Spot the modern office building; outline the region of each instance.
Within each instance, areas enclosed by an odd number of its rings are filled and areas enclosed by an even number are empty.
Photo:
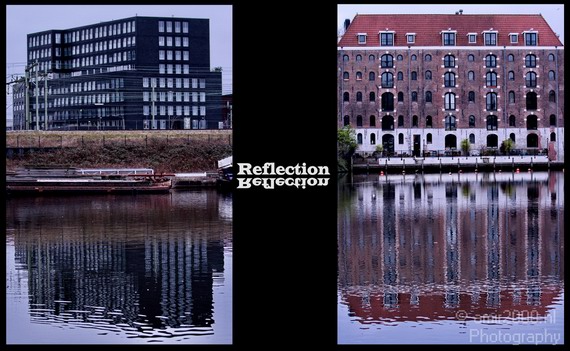
[[[469,140],[471,153],[497,152],[504,140],[512,139],[515,149],[523,153],[534,154],[547,151],[551,159],[564,161],[564,46],[541,15],[466,15],[461,11],[453,15],[357,15],[352,22],[345,21],[345,32],[338,42],[338,127],[349,126],[355,129],[359,153],[372,153],[380,143],[385,153],[393,155],[428,155],[459,151],[464,140]]]
[[[14,87],[14,130],[101,129],[134,130],[149,129],[217,129],[222,127],[221,94],[221,70],[210,69],[210,49],[209,20],[171,17],[140,17],[139,16],[62,30],[48,30],[27,35],[27,64],[25,81]]]

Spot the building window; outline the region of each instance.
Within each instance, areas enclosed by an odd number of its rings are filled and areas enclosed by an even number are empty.
[[[487,145],[485,146],[494,148],[498,147],[498,136],[495,134],[491,134],[487,136]]]
[[[356,73],[356,80],[362,80],[362,72],[358,71]]]
[[[375,60],[375,55],[371,54],[370,56],[369,54],[369,62],[374,62]]]
[[[404,117],[405,116],[402,115],[398,116],[398,127],[404,127]]]
[[[158,31],[160,32],[164,32],[165,30],[164,21],[158,21]]]
[[[496,111],[497,109],[497,94],[493,92],[486,94],[486,110],[491,111]]]
[[[370,92],[369,95],[369,100],[370,102],[374,102],[375,100],[375,92]]]
[[[418,72],[415,71],[411,72],[411,80],[417,80],[417,73]]]
[[[536,87],[537,83],[537,76],[535,72],[528,72],[525,76],[525,81],[526,87]]]
[[[497,44],[497,32],[485,32],[484,35],[484,45],[487,46],[496,46]]]
[[[188,33],[189,31],[188,22],[183,22],[182,25],[183,26],[182,29],[183,33]]]
[[[551,114],[549,118],[549,125],[551,126],[555,126],[557,125],[556,116],[553,114]]]
[[[527,116],[526,126],[527,130],[537,130],[538,128],[538,117],[535,115],[531,115]]]
[[[402,55],[398,55],[397,57],[397,61],[403,61],[403,56]]]
[[[362,92],[357,92],[356,95],[356,101],[358,102],[362,102]]]
[[[537,94],[534,92],[528,92],[526,95],[526,109],[529,110],[536,110],[537,108]]]
[[[360,133],[358,133],[357,136],[357,142],[359,145],[363,144],[363,135]]]
[[[452,115],[449,115],[445,117],[445,130],[449,131],[452,130],[456,130],[456,117]]]
[[[473,34],[469,33],[468,36],[468,42],[469,44],[476,43],[476,34]]]
[[[432,72],[428,70],[428,71],[425,72],[425,80],[431,80],[432,78]]]
[[[455,99],[455,94],[453,93],[446,93],[444,96],[444,109],[447,110],[455,110],[456,106]]]
[[[408,44],[412,44],[415,43],[415,33],[410,33],[406,35],[407,41]]]
[[[536,56],[532,54],[528,54],[530,55],[526,55],[525,60],[525,66],[528,68],[532,68],[536,67]]]
[[[429,114],[426,118],[426,128],[432,128],[433,126],[432,118]]]
[[[496,62],[496,56],[491,54],[492,55],[487,55],[485,58],[485,66],[488,68],[492,68],[496,67],[497,63]]]
[[[412,102],[417,102],[417,92],[413,91],[411,94]]]
[[[384,68],[392,68],[393,66],[393,56],[388,54],[386,54],[381,56],[381,67]]]
[[[497,85],[497,76],[496,72],[487,72],[486,75],[486,86],[489,87],[496,87]]]
[[[468,96],[468,102],[475,102],[475,92],[473,91],[469,91]]]
[[[412,120],[412,127],[418,127],[418,117],[417,115],[413,115]]]
[[[515,103],[515,92],[513,91],[509,91],[509,103]]]
[[[525,45],[528,46],[537,46],[537,33],[535,32],[526,32],[528,33],[524,33]]]
[[[349,56],[347,55],[343,55],[343,62],[348,62],[349,60]]]
[[[455,32],[443,32],[443,45],[446,46],[455,46],[455,36],[456,36]]]
[[[445,55],[444,60],[444,67],[447,68],[454,68],[455,66],[455,57],[452,55]]]
[[[164,46],[165,44],[165,38],[161,36],[159,36],[158,39],[158,45],[160,46]]]
[[[404,135],[403,133],[399,133],[398,136],[398,143],[400,144],[404,144]]]
[[[468,80],[471,81],[475,80],[475,76],[474,71],[469,71],[468,74]]]
[[[166,37],[166,46],[170,46],[174,45],[172,43],[172,37]]]
[[[555,94],[554,90],[550,90],[549,95],[549,102],[556,102],[556,92]]]
[[[550,72],[549,70],[548,76],[549,80],[554,81],[555,79],[555,72],[551,70]]]
[[[394,44],[393,40],[394,34],[392,33],[381,33],[380,36],[380,42],[381,46],[393,46]]]
[[[386,92],[388,93],[383,93],[381,97],[381,109],[384,111],[393,111],[394,109],[394,96],[392,93]]]
[[[548,57],[548,61],[553,62],[555,61],[555,55],[553,54],[549,54]]]
[[[514,115],[510,115],[509,118],[509,127],[516,127],[516,117]]]
[[[510,43],[513,44],[517,44],[518,42],[518,34],[509,34],[510,39]]]
[[[384,88],[392,88],[394,85],[393,78],[393,74],[389,72],[383,72],[381,76],[381,86]]]
[[[373,71],[369,72],[369,81],[375,81],[375,73],[376,72]]]
[[[469,54],[468,57],[468,61],[470,62],[474,62],[475,60],[475,56],[473,54]]]
[[[553,131],[551,134],[550,132],[550,140],[551,142],[555,142],[556,140],[556,135]]]
[[[398,102],[403,102],[404,100],[404,96],[403,92],[398,92]]]
[[[350,117],[347,115],[346,114],[343,118],[343,125],[345,126],[349,126],[350,124]]]
[[[432,60],[432,56],[430,54],[426,54],[424,60],[427,62],[431,62]]]
[[[358,43],[359,44],[366,44],[366,40],[367,34],[363,33],[359,33],[358,35],[357,33]]]
[[[170,21],[166,21],[166,32],[172,32],[172,22]]]
[[[356,60],[357,62],[361,62],[362,61],[362,57],[359,53],[357,56],[356,54]]]
[[[362,127],[362,117],[363,116],[359,115],[358,114],[356,123],[357,127]]]
[[[369,123],[370,127],[374,127],[376,126],[375,117],[376,116],[372,115],[370,117],[370,121]]]
[[[426,136],[426,143],[428,144],[432,144],[432,135],[431,133],[427,133]]]
[[[349,72],[346,72],[346,70],[343,74],[343,78],[344,80],[348,80],[349,78]]]
[[[431,91],[427,91],[425,94],[425,102],[428,103],[428,102],[431,103],[432,101],[432,95]]]
[[[446,72],[444,75],[444,83],[445,87],[455,87],[455,73],[451,72]]]
[[[349,92],[344,92],[343,95],[343,101],[345,102],[349,102]]]
[[[475,117],[474,115],[470,115],[469,118],[469,127],[475,127],[476,122]]]
[[[397,79],[398,81],[402,81],[403,79],[403,71],[402,73],[401,71],[397,73]]]
[[[411,56],[411,61],[417,61],[417,55],[413,54]]]
[[[486,124],[487,130],[497,130],[498,124],[497,116],[493,115],[488,115],[486,119]]]
[[[508,79],[509,81],[513,81],[515,80],[515,76],[514,71],[509,71],[508,74]]]
[[[509,54],[507,57],[508,62],[514,62],[514,56],[513,54]]]
[[[475,136],[472,132],[470,135],[469,133],[469,140],[470,144],[475,144]]]

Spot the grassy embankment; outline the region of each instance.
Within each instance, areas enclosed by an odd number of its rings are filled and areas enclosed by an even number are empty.
[[[157,172],[194,172],[216,170],[217,161],[232,154],[232,137],[231,130],[202,130],[180,131],[172,130],[170,131],[41,131],[6,132],[6,147],[19,148],[34,148],[33,152],[27,152],[22,156],[17,155],[6,160],[6,170],[12,170],[30,165],[54,167],[62,167],[101,168],[105,167],[120,168],[153,168]]]

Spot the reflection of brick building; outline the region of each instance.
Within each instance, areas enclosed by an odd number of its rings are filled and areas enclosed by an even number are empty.
[[[415,320],[419,316],[434,319],[438,316],[452,318],[458,310],[465,310],[470,315],[505,312],[510,309],[525,311],[536,310],[542,317],[561,291],[564,277],[563,200],[561,196],[564,187],[562,175],[555,177],[527,175],[531,180],[519,181],[508,175],[493,182],[473,174],[474,179],[459,179],[438,175],[430,175],[407,182],[398,181],[397,176],[387,182],[381,176],[378,183],[358,184],[351,190],[342,187],[339,191],[339,287],[344,302],[362,323],[372,323],[396,318],[400,320]]]
[[[474,149],[497,148],[503,140],[512,139],[518,149],[544,149],[549,147],[557,150],[559,159],[563,159],[564,120],[564,46],[541,15],[391,15],[357,15],[347,28],[338,45],[338,109],[337,122],[340,127],[348,125],[356,129],[360,152],[372,152],[379,143],[389,152],[414,154],[447,149],[459,149],[461,140],[468,139]]]

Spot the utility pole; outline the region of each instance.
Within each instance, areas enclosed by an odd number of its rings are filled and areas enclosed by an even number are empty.
[[[36,103],[35,107],[36,123],[36,130],[38,131],[40,130],[39,111],[39,90],[38,83],[39,85],[38,77],[38,73],[39,69],[38,65],[38,61],[36,59],[35,68],[35,91]]]
[[[45,114],[44,119],[45,123],[44,128],[47,132],[48,128],[48,87],[47,83],[48,75],[47,70],[47,66],[46,64],[44,71],[44,102]]]
[[[25,94],[25,102],[24,100],[25,106],[25,119],[24,130],[28,130],[30,125],[28,124],[30,123],[29,119],[30,115],[29,106],[29,82],[28,80],[29,68],[28,66],[25,70],[25,84],[24,88]]]
[[[152,118],[151,125],[150,129],[154,129],[155,113],[155,89],[154,91],[155,85],[153,81],[152,86],[152,97],[151,95],[152,101],[151,114]]]

